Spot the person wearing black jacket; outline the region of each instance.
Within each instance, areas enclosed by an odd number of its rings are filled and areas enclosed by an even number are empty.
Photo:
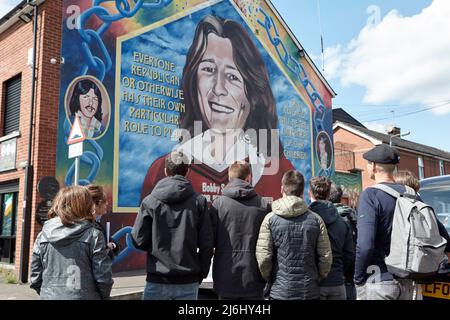
[[[147,281],[143,296],[143,300],[197,300],[199,285],[208,274],[210,268],[213,251],[213,233],[211,221],[206,199],[194,191],[192,184],[185,177],[189,169],[189,159],[181,152],[172,152],[165,160],[165,171],[166,177],[158,182],[151,193],[142,202],[131,233],[134,246],[147,252]]]
[[[252,177],[250,165],[243,161],[232,163],[229,169],[229,183],[223,190],[223,195],[215,199],[211,208],[215,237],[215,249],[213,267],[214,290],[218,295],[220,299],[231,299],[262,300],[265,282],[260,273],[255,255],[260,226],[265,216],[269,212],[267,203],[261,196],[257,195],[253,187],[250,183]]]
[[[357,215],[356,210],[342,203],[341,204],[343,192],[342,188],[334,183],[332,183],[328,200],[332,202],[339,214],[350,227],[352,231],[352,236],[354,248],[356,248],[357,232]],[[355,260],[352,264],[353,267],[348,269],[345,275],[345,286],[346,290],[347,300],[356,300],[356,287],[354,283],[354,266]]]
[[[354,259],[355,251],[351,227],[344,220],[339,214],[333,203],[327,200],[330,193],[331,181],[325,177],[315,177],[310,180],[309,196],[312,202],[309,207],[310,210],[318,214],[323,220],[326,226],[331,246],[333,259],[331,270],[327,277],[319,282],[320,292],[320,296],[321,300],[346,300],[345,275],[353,272],[354,266]]]

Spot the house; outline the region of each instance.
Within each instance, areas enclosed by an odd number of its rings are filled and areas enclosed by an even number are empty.
[[[371,130],[361,125],[358,125],[358,121],[349,115],[344,115],[345,112],[341,108],[334,119],[333,130],[334,134],[335,162],[337,172],[350,172],[361,171],[361,182],[362,190],[369,186],[373,185],[374,181],[370,179],[366,169],[366,161],[362,156],[365,152],[380,144],[391,144],[399,151],[401,160],[398,166],[398,170],[407,169],[414,173],[421,179],[429,177],[450,174],[450,153],[433,147],[406,140],[399,137],[401,133],[400,128],[394,127],[389,133],[382,133]],[[333,115],[336,113],[333,109]]]

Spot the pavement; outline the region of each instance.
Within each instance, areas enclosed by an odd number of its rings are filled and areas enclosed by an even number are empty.
[[[146,280],[146,274],[145,270],[122,272],[113,274],[114,284],[111,293],[110,300],[141,300],[143,291],[144,291]],[[0,273],[0,300],[39,300],[39,295],[34,290],[29,287],[29,283],[25,284],[7,284],[4,274]],[[212,290],[212,283],[206,281],[202,283],[199,292],[199,300],[214,300],[218,298]]]
[[[111,300],[140,300],[145,286],[145,281],[146,275],[145,270],[140,270],[136,271],[133,271],[117,273],[113,275],[114,283],[111,294]],[[0,274],[0,300],[38,300],[39,296],[34,290],[29,287],[29,283],[25,284],[7,284],[4,275]]]

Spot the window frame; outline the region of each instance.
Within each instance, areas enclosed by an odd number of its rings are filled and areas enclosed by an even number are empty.
[[[17,233],[18,197],[18,191],[6,191],[0,193],[0,241],[2,246],[9,244],[8,252],[9,250],[9,256],[3,257],[3,247],[2,249],[2,253],[0,256],[0,262],[12,264],[14,263],[16,252],[15,244],[16,242]],[[13,194],[13,204],[11,222],[11,229],[10,234],[4,235],[2,234],[3,230],[4,208],[4,199],[6,194]]]
[[[1,114],[0,121],[0,137],[4,137],[19,131],[20,129],[20,114],[22,94],[22,72],[11,77],[3,82],[2,87],[2,93],[3,91],[1,103],[2,105],[0,109]],[[17,78],[20,81],[19,86],[19,103],[18,110],[19,114],[17,118],[17,124],[14,124],[15,130],[10,130],[6,133],[7,126],[7,122],[6,124],[7,119],[6,114],[7,116],[7,104],[8,96],[7,92],[8,84],[16,80]]]

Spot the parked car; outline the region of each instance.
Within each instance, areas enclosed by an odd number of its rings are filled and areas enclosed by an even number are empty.
[[[450,175],[443,176],[424,179],[420,181],[420,195],[423,201],[433,207],[439,220],[443,223],[449,233],[450,233]],[[441,266],[437,275],[434,277],[432,282],[422,285],[422,293],[425,299],[450,299],[450,264],[446,256]]]

